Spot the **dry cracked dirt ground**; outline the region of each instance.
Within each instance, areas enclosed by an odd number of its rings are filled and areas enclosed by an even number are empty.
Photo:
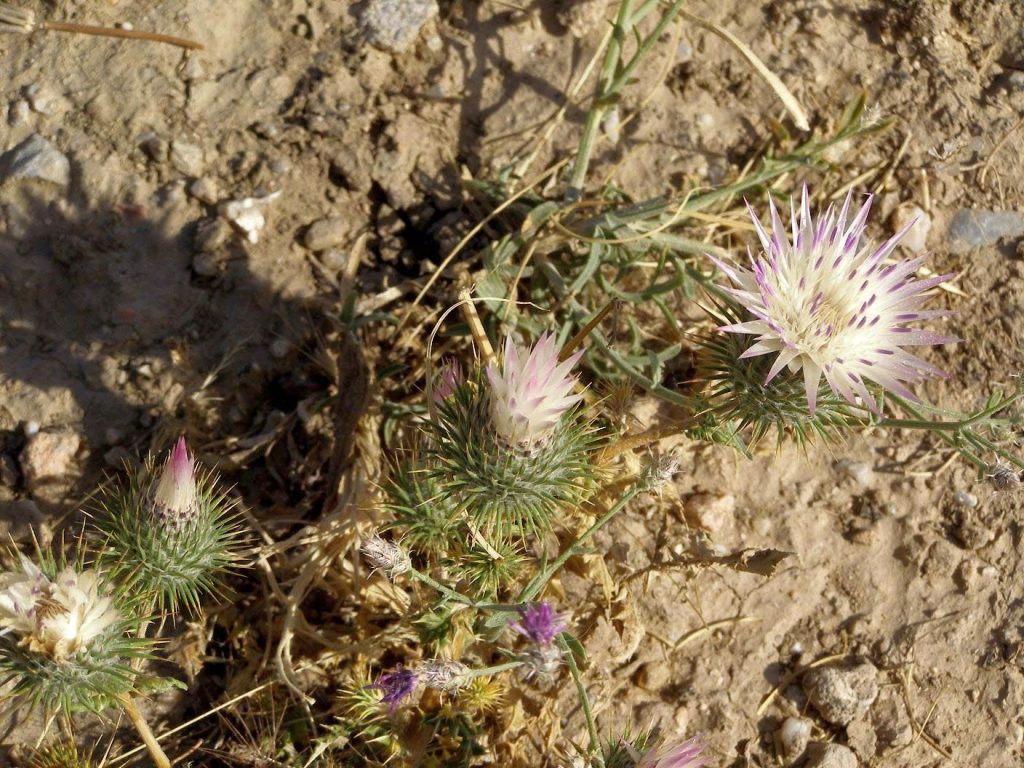
[[[311,329],[334,312],[354,269],[356,294],[375,311],[400,315],[419,284],[474,220],[461,204],[460,175],[486,179],[535,150],[533,174],[575,147],[589,83],[545,143],[531,127],[550,119],[600,43],[613,8],[599,0],[445,1],[399,52],[372,44],[362,21],[374,3],[312,0],[54,1],[35,9],[53,18],[154,30],[200,39],[203,52],[53,33],[0,36],[3,83],[0,152],[27,146],[44,154],[30,179],[0,161],[0,519],[22,541],[29,523],[49,524],[73,512],[104,472],[148,448],[154,429],[173,430],[192,417],[210,455],[232,451],[222,468],[264,522],[312,514],[286,460],[275,468],[258,456],[261,437],[327,385],[308,358]],[[853,755],[810,757],[811,765],[1007,767],[1024,762],[1024,590],[1021,580],[1022,495],[996,492],[969,467],[914,435],[868,434],[807,454],[790,448],[747,461],[723,448],[680,447],[684,462],[671,515],[652,502],[607,532],[608,569],[642,569],[699,528],[724,548],[771,547],[796,552],[771,579],[714,568],[687,578],[670,570],[625,581],[605,600],[598,585],[567,576],[566,592],[596,596],[593,613],[576,617],[593,663],[587,673],[603,726],[659,722],[665,730],[706,733],[716,765],[780,765],[779,724],[787,717],[806,717],[812,741],[848,745]],[[819,122],[829,120],[860,88],[893,129],[834,158],[850,176],[893,160],[872,224],[876,238],[915,205],[931,224],[923,239],[935,270],[959,272],[948,330],[965,340],[933,354],[951,376],[924,389],[931,401],[968,410],[1021,372],[1024,208],[1024,8],[1018,0],[695,0],[687,8],[747,41]],[[595,169],[638,198],[730,178],[762,143],[783,113],[772,92],[720,38],[686,23],[677,41],[667,37],[640,69],[623,110],[644,106],[615,146],[602,146]],[[814,681],[792,673],[831,655],[856,663],[853,713],[833,711]],[[224,203],[256,198],[267,223],[252,243],[225,221]],[[395,346],[383,362],[368,331],[364,350],[372,366],[418,362],[418,341]],[[985,233],[950,226],[959,212],[975,221],[991,212]],[[456,281],[441,280],[429,299],[439,305],[454,301]],[[579,713],[567,694],[565,734],[579,738]],[[804,726],[789,724],[789,747]]]

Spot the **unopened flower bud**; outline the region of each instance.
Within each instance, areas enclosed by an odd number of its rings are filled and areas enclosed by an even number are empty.
[[[536,678],[543,680],[549,680],[553,678],[559,669],[563,661],[561,650],[554,644],[547,645],[531,645],[516,657],[524,663],[522,669],[527,680],[532,680]]]
[[[649,491],[656,493],[661,493],[663,487],[671,482],[673,477],[679,472],[680,462],[673,456],[660,456],[652,461],[644,470],[640,480],[643,487]]]
[[[463,378],[461,366],[457,359],[450,358],[443,365],[433,390],[433,398],[436,403],[440,403],[453,394],[463,382]]]
[[[411,559],[407,551],[400,546],[381,537],[375,532],[364,542],[361,551],[374,568],[383,571],[388,578],[393,580],[398,576],[412,569]]]
[[[1021,485],[1021,481],[1019,473],[1006,464],[998,464],[994,468],[990,477],[993,487],[998,491],[1013,491],[1018,489]]]
[[[176,444],[166,462],[160,476],[153,498],[154,508],[159,519],[171,528],[179,529],[194,519],[198,510],[194,457],[189,454],[185,440],[182,436]]]
[[[702,755],[705,745],[699,736],[685,740],[664,742],[660,745],[654,746],[643,754],[637,764],[637,768],[701,768],[708,764],[708,758]]]
[[[450,693],[456,692],[465,685],[468,680],[467,676],[468,668],[460,662],[441,659],[431,659],[422,663],[418,669],[419,678],[426,686]]]

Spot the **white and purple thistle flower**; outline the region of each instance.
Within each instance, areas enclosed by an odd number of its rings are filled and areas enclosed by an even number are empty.
[[[106,632],[120,618],[112,600],[105,592],[99,575],[93,570],[77,571],[68,565],[52,581],[37,567],[22,555],[21,571],[0,573],[0,626],[3,632],[13,631],[31,651],[45,655],[60,663],[66,662],[81,649],[88,648],[95,639]]]
[[[583,354],[580,350],[559,363],[559,351],[554,334],[545,333],[529,352],[519,348],[509,337],[505,340],[501,370],[492,363],[486,369],[491,391],[489,405],[492,425],[499,437],[511,446],[528,450],[544,442],[555,430],[564,414],[583,398],[572,393],[577,379],[569,373]]]
[[[682,741],[671,741],[655,747],[647,751],[641,756],[636,764],[636,768],[701,768],[708,764],[708,758],[701,755],[706,746],[698,736]]]
[[[724,332],[755,335],[755,341],[740,358],[777,354],[767,375],[766,384],[786,368],[794,374],[802,369],[809,411],[814,416],[820,379],[823,375],[831,391],[855,405],[859,402],[877,413],[877,403],[865,384],[869,381],[908,400],[917,400],[905,384],[915,384],[931,376],[945,376],[940,369],[906,352],[902,347],[945,344],[956,338],[908,327],[908,323],[953,314],[944,310],[921,310],[928,291],[953,276],[949,274],[916,281],[913,276],[924,261],[923,257],[884,263],[913,225],[913,221],[877,248],[861,242],[872,198],[849,220],[852,191],[837,215],[832,207],[814,221],[805,185],[799,207],[791,203],[790,233],[770,199],[771,230],[770,234],[747,205],[763,251],[755,258],[748,248],[752,270],[731,267],[712,259],[737,287],[726,289],[755,319],[721,327]]]
[[[170,454],[161,473],[153,498],[154,507],[160,520],[172,528],[179,529],[194,519],[198,511],[197,496],[197,488],[194,457],[190,454],[184,437],[180,437]]]

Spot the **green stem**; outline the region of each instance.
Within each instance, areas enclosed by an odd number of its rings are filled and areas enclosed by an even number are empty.
[[[482,604],[465,595],[442,584],[428,575],[414,568],[409,571],[412,576],[424,584],[430,587],[456,602],[475,608],[484,607]]]
[[[604,763],[599,751],[600,741],[589,697],[583,682],[573,653],[563,636],[559,634],[557,641],[562,650],[571,674],[576,685],[588,731],[590,742],[588,748],[588,755],[593,760],[592,765],[603,768]]]
[[[603,515],[558,556],[555,560],[529,582],[518,597],[518,603],[525,603],[532,602],[543,589],[555,573],[573,556],[580,553],[582,549],[582,545],[594,535],[628,504],[631,500],[644,489],[639,486],[634,486]]]
[[[574,166],[566,196],[567,200],[574,201],[580,198],[600,124],[608,105],[607,101],[614,93],[610,87],[615,80],[616,71],[619,66],[622,47],[631,24],[633,0],[620,0],[619,7],[612,36],[607,47],[596,90],[594,102],[589,112],[580,141]]]

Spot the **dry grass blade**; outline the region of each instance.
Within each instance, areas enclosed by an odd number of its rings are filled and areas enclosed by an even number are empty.
[[[805,132],[810,130],[810,126],[808,116],[792,93],[788,88],[746,44],[723,27],[681,10],[682,16],[716,34],[735,48],[751,65],[773,90],[790,113],[798,129]]]

